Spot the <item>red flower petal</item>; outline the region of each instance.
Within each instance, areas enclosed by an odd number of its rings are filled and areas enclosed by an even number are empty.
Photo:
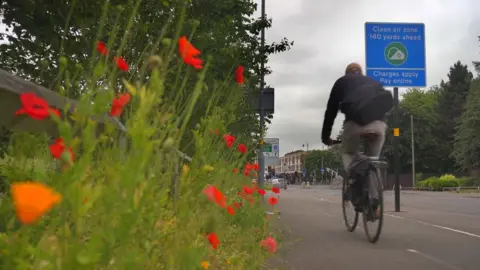
[[[47,118],[52,114],[54,114],[60,117],[59,111],[55,109],[50,107],[47,102],[43,99],[38,97],[33,93],[21,93],[20,96],[20,100],[22,104],[23,108],[20,109],[15,112],[16,116],[25,114],[36,120],[43,120]]]
[[[272,193],[273,192],[277,194],[281,193],[280,192],[280,189],[277,187],[272,187],[271,191],[272,189]]]
[[[239,149],[237,150],[243,154],[245,154],[247,151],[247,147],[243,144],[239,144],[237,149]]]
[[[232,147],[236,139],[235,138],[235,137],[229,134],[225,134],[223,138],[226,144],[227,148],[228,148]]]
[[[267,193],[264,191],[266,190],[260,189],[256,191],[262,196],[263,196]]]
[[[254,189],[247,186],[243,186],[243,191],[244,193],[249,195],[254,193]]]
[[[278,198],[274,197],[270,197],[268,200],[269,204],[273,205],[272,206],[277,204],[278,202]]]
[[[131,98],[130,94],[128,93],[122,93],[124,94],[119,94],[118,97],[113,100],[112,103],[110,115],[113,117],[117,117],[121,115],[123,109],[129,102]]]
[[[98,41],[97,44],[97,51],[101,54],[105,56],[107,55],[108,51],[106,47],[106,44],[104,42]]]
[[[224,208],[226,207],[226,198],[224,194],[219,191],[216,187],[212,185],[208,185],[203,191],[205,195],[206,195],[208,199],[214,202],[221,207]]]
[[[183,36],[181,38],[180,37],[178,42],[179,48],[179,52],[182,58],[198,56],[201,52],[190,43],[186,37],[187,36]]]
[[[129,67],[127,63],[123,57],[116,57],[115,55],[114,60],[114,61],[119,69],[126,72],[128,71]]]
[[[183,58],[184,63],[189,65],[196,69],[199,69],[203,68],[203,60],[199,59],[201,58],[190,57],[192,56],[188,56]]]
[[[243,66],[238,66],[236,70],[235,71],[235,79],[238,84],[243,84],[244,82],[244,77],[243,72],[244,74],[244,70]]]
[[[217,249],[219,244],[220,244],[220,242],[216,234],[214,233],[209,233],[207,237],[209,242],[212,247],[212,248]]]
[[[235,211],[233,207],[232,206],[228,206],[227,210],[229,214],[233,216],[235,213]]]

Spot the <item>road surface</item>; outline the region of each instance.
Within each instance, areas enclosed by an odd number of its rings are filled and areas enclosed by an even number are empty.
[[[281,190],[278,208],[281,212],[279,225],[287,232],[282,246],[267,268],[274,269],[317,270],[398,270],[480,270],[480,196],[468,197],[456,194],[424,192],[402,192],[401,203],[401,212],[394,212],[394,201],[393,192],[385,191],[385,214],[383,231],[379,241],[375,244],[368,243],[363,228],[363,223],[360,215],[359,226],[353,233],[346,231],[343,221],[341,207],[340,190],[316,185],[310,189],[303,189],[299,186],[290,186],[288,190]]]

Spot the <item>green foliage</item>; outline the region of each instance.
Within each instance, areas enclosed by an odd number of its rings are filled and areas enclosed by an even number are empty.
[[[465,111],[462,116],[457,127],[457,131],[454,143],[454,148],[453,155],[458,165],[467,170],[472,170],[480,167],[480,143],[479,139],[480,115],[480,80],[476,78],[473,82],[467,99]]]
[[[213,56],[210,66],[210,72],[204,83],[207,90],[217,89],[217,93],[206,94],[201,96],[188,123],[188,127],[194,127],[208,112],[211,96],[215,96],[220,103],[227,103],[228,92],[224,91],[224,78],[232,78],[234,67],[243,65],[248,78],[244,90],[247,98],[254,98],[259,88],[260,63],[268,61],[268,55],[288,50],[293,43],[284,38],[261,49],[259,32],[263,27],[270,28],[273,20],[252,19],[257,6],[254,2],[247,0],[227,0],[219,2],[214,0],[195,1],[187,0],[171,0],[167,1],[147,0],[51,1],[8,0],[0,2],[0,12],[3,16],[2,21],[14,33],[3,36],[8,42],[0,45],[2,68],[74,98],[80,97],[85,86],[85,77],[92,67],[89,57],[92,52],[98,55],[95,51],[96,40],[107,42],[112,55],[122,55],[130,64],[130,76],[144,73],[149,67],[142,68],[139,64],[169,45],[162,41],[164,35],[174,39],[181,35],[186,35],[195,41],[195,46],[202,51],[204,57]],[[236,118],[228,126],[229,132],[248,141],[258,141],[260,128],[257,115],[247,106],[236,106],[232,114]],[[181,61],[175,57],[167,62],[171,75],[165,78],[166,98],[173,98],[182,84],[190,88],[195,85],[196,77],[189,71],[178,78],[176,71],[182,69]],[[186,136],[182,139],[181,149],[189,154],[193,154],[192,140],[193,135],[188,129]],[[175,104],[175,110],[182,110],[190,93],[184,93]],[[60,56],[68,55],[68,63],[61,72],[58,72]],[[116,74],[108,78],[109,83],[120,86],[120,75]],[[265,74],[271,73],[270,68],[265,64]],[[67,89],[63,89],[60,85],[68,85]],[[271,121],[272,116],[268,116],[267,122]],[[105,80],[106,76],[101,76],[100,80]],[[184,24],[177,24],[181,19]]]
[[[108,1],[78,1],[71,6],[62,1],[4,1],[0,7],[6,21],[19,35],[2,48],[8,51],[5,64],[11,70],[27,77],[39,77],[43,83],[58,85],[54,89],[76,90],[80,101],[74,116],[56,121],[61,136],[76,155],[73,166],[65,166],[63,160],[54,160],[48,150],[49,138],[35,134],[13,133],[7,153],[1,164],[2,174],[11,182],[35,181],[45,184],[63,196],[62,202],[54,207],[34,224],[28,225],[19,224],[10,192],[0,199],[0,269],[194,269],[200,269],[201,261],[208,261],[212,269],[227,269],[227,260],[233,269],[260,269],[267,255],[258,242],[269,234],[264,210],[260,205],[261,197],[255,193],[252,204],[245,202],[232,217],[223,208],[208,200],[202,192],[207,185],[214,185],[226,195],[228,206],[241,199],[236,194],[243,186],[252,184],[250,178],[232,172],[234,168],[242,168],[250,156],[225,147],[222,136],[227,131],[237,136],[237,143],[244,143],[250,148],[255,147],[255,139],[248,132],[258,122],[252,112],[243,120],[244,129],[237,134],[229,128],[239,123],[238,112],[247,112],[243,98],[244,90],[231,80],[232,72],[222,72],[244,60],[247,65],[255,52],[248,52],[248,39],[242,40],[233,29],[244,24],[234,20],[254,11],[251,1],[227,1],[213,8],[207,8],[197,17],[189,13],[202,8],[193,6],[219,3],[211,1],[142,1],[111,1],[112,4],[124,3],[103,17],[98,6],[107,5]],[[165,42],[148,52],[148,48],[155,47],[155,40],[176,39],[175,27],[157,35],[169,20],[182,21],[182,14],[198,18],[209,27],[197,29],[198,45],[206,62],[204,70],[196,71],[176,59],[176,48]],[[111,98],[119,91],[126,92],[120,81],[127,78],[136,93],[121,117],[127,129],[125,134],[109,124],[102,130],[92,116],[109,112]],[[102,26],[98,22],[104,23],[109,42],[108,47],[122,53],[133,68],[130,73],[119,73],[112,61],[95,54],[90,57],[89,53]],[[58,56],[68,56],[67,64],[81,65],[80,73],[69,72],[69,66],[56,73]],[[205,236],[209,232],[217,233],[221,243],[218,250],[211,249]],[[193,160],[188,162],[179,157],[177,149],[188,147]],[[43,57],[51,69],[36,70],[36,60]],[[163,64],[151,67],[151,54]],[[185,28],[192,31],[196,21],[187,21]],[[222,48],[233,49],[230,59]],[[125,147],[117,137],[124,137],[128,143]],[[247,10],[242,14],[228,14],[241,9]],[[26,49],[17,59],[15,53]],[[254,76],[250,86],[256,86]],[[220,130],[218,135],[210,131]]]
[[[343,168],[341,156],[339,153],[330,149],[328,150],[314,150],[310,151],[306,157],[305,161],[305,165],[308,175],[315,171],[316,175],[320,175],[320,171],[319,171],[323,163],[323,168],[329,168],[334,169]]]
[[[411,153],[412,129],[411,131],[413,117],[413,125],[415,156],[415,166],[417,171],[428,173],[442,173],[455,171],[459,167],[455,164],[452,154],[458,159],[458,151],[453,148],[453,139],[455,135],[455,127],[464,110],[473,75],[466,66],[457,61],[450,69],[447,82],[442,82],[438,85],[426,91],[418,89],[409,89],[402,96],[399,106],[399,121],[398,126],[402,132],[399,141],[399,149],[401,168],[402,172],[410,172],[412,160]],[[387,133],[384,153],[392,168],[394,154],[392,133],[390,129]],[[393,117],[391,116],[388,123],[389,127],[393,127]],[[464,142],[460,145],[466,146],[468,142]],[[465,151],[466,147],[459,147]],[[472,135],[473,129],[469,128]]]

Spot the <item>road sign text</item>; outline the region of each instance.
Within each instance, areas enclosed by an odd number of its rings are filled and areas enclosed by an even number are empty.
[[[400,23],[365,23],[365,29],[366,51],[366,75],[374,78],[380,82],[385,86],[402,87],[422,87],[426,86],[425,38],[425,29],[424,24]]]

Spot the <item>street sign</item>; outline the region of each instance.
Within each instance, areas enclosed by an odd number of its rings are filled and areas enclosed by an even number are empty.
[[[323,173],[324,173],[324,169],[322,168],[320,168],[320,172]]]
[[[305,178],[306,174],[306,170],[305,166],[302,170],[302,174]]]
[[[375,79],[381,83],[386,87],[426,87],[426,70],[425,25],[422,23],[387,23],[365,22],[366,71],[366,75]]]
[[[277,138],[265,138],[264,141],[265,145],[264,146],[264,156],[266,157],[270,157],[279,158],[279,139]]]

